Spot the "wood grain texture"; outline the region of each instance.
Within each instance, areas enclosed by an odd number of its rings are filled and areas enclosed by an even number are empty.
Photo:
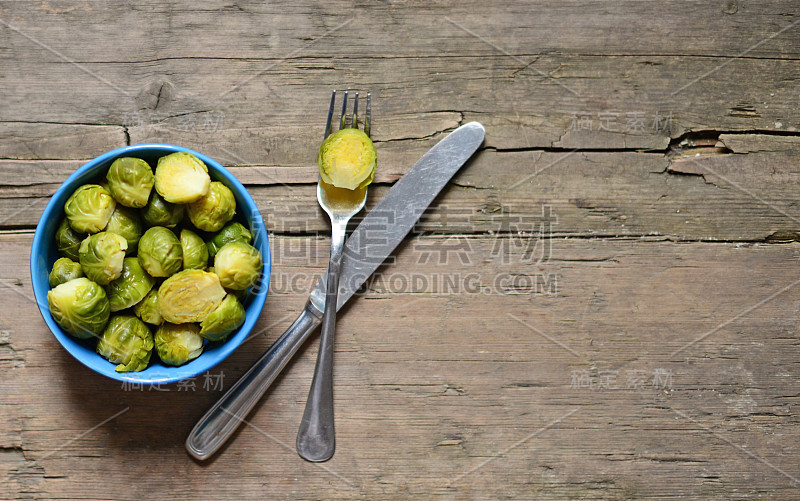
[[[0,2],[0,396],[0,499],[481,499],[797,499],[800,488],[799,417],[800,211],[796,186],[800,172],[800,36],[796,8],[785,1],[667,1],[415,2],[66,2]],[[274,264],[269,298],[254,337],[205,377],[153,390],[125,388],[84,368],[63,350],[41,320],[32,293],[28,268],[32,231],[52,193],[80,164],[112,148],[147,142],[173,143],[196,149],[222,162],[249,188],[270,230]],[[197,419],[291,323],[326,266],[329,228],[314,199],[315,159],[330,89],[344,86],[373,92],[374,136],[381,161],[368,204],[369,210],[422,154],[458,125],[477,119],[488,129],[484,147],[444,191],[396,254],[367,284],[340,317],[336,349],[337,453],[320,466],[299,460],[293,445],[316,358],[316,340],[309,342],[222,453],[204,464],[190,459],[181,444]]]
[[[314,362],[316,342],[310,343],[232,443],[213,461],[200,465],[187,458],[181,443],[186,431],[220,393],[204,389],[200,377],[193,392],[168,384],[159,391],[128,391],[79,365],[60,349],[32,308],[28,278],[18,284],[7,278],[27,262],[30,233],[2,236],[9,259],[0,267],[6,305],[22,314],[2,321],[15,362],[5,362],[2,411],[9,495],[39,495],[120,497],[112,478],[133,482],[132,475],[149,478],[149,487],[185,497],[269,496],[273,497],[398,499],[433,495],[474,498],[541,496],[584,499],[718,496],[736,491],[788,498],[793,496],[798,392],[796,330],[800,289],[791,277],[800,253],[798,244],[677,244],[655,239],[553,240],[550,258],[527,261],[514,251],[498,257],[491,239],[475,239],[461,257],[442,260],[425,258],[440,237],[413,238],[340,319],[336,356],[337,454],[325,470],[297,459],[292,446]],[[290,322],[324,264],[325,240],[311,237],[278,237],[275,247],[296,249],[278,256],[268,307],[256,330],[265,330],[210,373],[230,385]],[[130,409],[115,420],[61,448],[68,441],[123,409]],[[546,277],[553,289],[527,287],[537,277]],[[456,289],[436,290],[434,284],[449,281]],[[211,481],[229,475],[235,471],[237,482]]]

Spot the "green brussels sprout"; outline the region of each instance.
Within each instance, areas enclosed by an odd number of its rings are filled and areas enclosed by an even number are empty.
[[[158,308],[164,320],[173,323],[180,323],[199,322],[205,319],[208,314],[219,306],[226,294],[220,283],[218,275],[200,270],[191,269],[178,272],[164,281],[158,289]]]
[[[106,294],[101,286],[85,277],[81,277],[61,284],[50,290],[47,295],[50,312],[57,323],[68,333],[78,338],[85,339],[100,336],[109,319],[109,302]]]
[[[180,235],[180,240],[183,256],[183,269],[199,269],[204,270],[207,266],[209,257],[208,253],[208,249],[202,238],[195,233],[186,229],[182,229]]]
[[[116,206],[116,202],[108,191],[98,184],[86,184],[76,189],[66,202],[64,208],[70,227],[78,233],[97,233],[105,228]]]
[[[110,304],[110,311],[115,312],[132,306],[140,302],[152,288],[155,283],[155,281],[142,267],[136,257],[126,257],[123,262],[123,268],[120,277],[109,283],[106,290]]]
[[[227,225],[214,235],[211,238],[207,243],[210,257],[214,257],[219,249],[226,244],[233,241],[241,241],[250,244],[252,241],[252,235],[246,227],[240,223],[236,222],[233,222]]]
[[[219,276],[220,282],[224,288],[239,290],[245,290],[257,282],[261,275],[263,262],[260,252],[252,246],[244,242],[234,241],[223,246],[217,253],[214,260],[215,273]]]
[[[155,325],[159,325],[163,323],[163,319],[158,308],[157,302],[158,298],[158,289],[153,289],[144,297],[145,298],[134,306],[134,313],[144,322]]]
[[[87,236],[81,244],[79,251],[79,261],[86,276],[101,285],[106,285],[121,276],[127,243],[125,238],[115,233],[107,232],[101,232]]]
[[[320,147],[318,157],[318,163],[320,175],[323,181],[336,187],[352,190],[365,187],[372,182],[377,163],[377,154],[373,142],[363,131],[353,128],[344,128],[330,135],[324,140]]]
[[[228,293],[217,308],[210,312],[200,324],[200,335],[210,341],[222,341],[232,332],[242,325],[245,319],[245,309],[236,297]]]
[[[208,193],[210,182],[207,166],[193,154],[186,152],[176,152],[163,157],[159,158],[155,173],[155,189],[167,202],[184,204],[196,201]]]
[[[151,167],[143,159],[128,157],[123,157],[115,160],[110,166],[106,176],[110,192],[116,201],[125,206],[135,208],[144,207],[147,203],[154,184],[154,177]]]
[[[184,214],[184,205],[167,203],[156,191],[153,191],[148,203],[142,212],[142,216],[145,222],[148,226],[161,226],[169,228],[174,228],[182,221]]]
[[[96,347],[97,353],[113,363],[120,364],[115,368],[115,372],[137,372],[145,369],[149,362],[154,343],[152,334],[147,326],[137,317],[130,315],[116,315],[110,319]]]
[[[120,205],[118,205],[112,215],[105,230],[122,236],[127,240],[128,246],[125,254],[130,255],[135,253],[137,249],[139,241],[144,231],[143,225],[140,217],[136,211]]]
[[[51,288],[74,279],[79,278],[84,276],[82,269],[80,264],[68,258],[63,258],[63,257],[56,260],[51,271],[48,278]]]
[[[226,223],[232,219],[235,213],[236,205],[236,200],[231,190],[220,182],[215,181],[211,183],[207,194],[195,201],[188,204],[186,210],[190,220],[194,226],[201,230],[211,232],[220,230]]]
[[[55,234],[55,240],[58,251],[64,256],[74,261],[79,261],[79,251],[80,245],[85,236],[78,233],[73,230],[65,218],[60,224]]]
[[[168,323],[164,323],[157,330],[155,336],[155,347],[159,356],[163,363],[174,366],[182,365],[196,358],[202,353],[204,344],[203,339],[199,334],[200,329],[198,325],[193,323],[176,324]]]
[[[180,270],[183,260],[183,255],[180,241],[170,229],[157,226],[148,229],[141,238],[139,243],[138,258],[141,265],[152,277],[167,277]]]

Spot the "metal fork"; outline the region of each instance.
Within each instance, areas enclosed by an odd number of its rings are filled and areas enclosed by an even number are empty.
[[[304,459],[314,462],[326,461],[332,457],[335,449],[335,435],[333,405],[333,351],[337,304],[339,288],[339,274],[345,240],[347,225],[350,219],[365,206],[367,191],[366,187],[353,190],[335,187],[319,179],[317,189],[318,203],[329,216],[332,228],[331,247],[325,304],[322,322],[320,345],[313,378],[304,413],[297,436],[296,446],[298,454]],[[358,92],[354,98],[352,121],[347,116],[348,91],[344,91],[341,116],[339,122],[339,128],[358,128]],[[332,94],[325,131],[325,139],[332,133],[332,120],[336,97],[335,89]],[[366,113],[363,123],[364,131],[369,137],[371,117],[371,96],[368,92],[366,99]]]

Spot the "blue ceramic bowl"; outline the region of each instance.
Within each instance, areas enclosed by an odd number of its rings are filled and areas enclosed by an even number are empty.
[[[218,162],[204,155],[186,148],[165,144],[139,144],[110,151],[86,163],[70,176],[53,195],[43,213],[35,231],[31,252],[31,276],[35,298],[45,322],[62,346],[79,361],[96,372],[116,380],[146,384],[175,382],[203,374],[223,360],[245,340],[258,320],[267,296],[271,265],[268,235],[258,208],[242,184]],[[118,157],[129,156],[141,158],[154,165],[158,158],[176,152],[188,152],[194,154],[207,165],[211,178],[221,182],[231,189],[237,201],[237,213],[234,219],[249,227],[253,235],[253,244],[262,254],[264,263],[262,279],[259,285],[251,290],[245,302],[246,318],[244,324],[223,343],[206,343],[204,351],[197,359],[178,367],[163,365],[154,352],[147,370],[139,372],[119,373],[115,371],[116,365],[106,360],[95,352],[95,340],[80,340],[64,332],[53,319],[48,307],[47,294],[49,289],[48,276],[54,262],[59,256],[55,245],[54,236],[59,223],[64,217],[63,206],[75,189],[81,185],[103,179],[110,164]]]

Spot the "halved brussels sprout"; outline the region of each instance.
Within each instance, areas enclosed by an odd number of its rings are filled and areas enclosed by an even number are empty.
[[[86,184],[76,189],[66,202],[64,208],[70,227],[78,233],[97,233],[105,228],[116,206],[116,202],[108,191],[98,184]]]
[[[261,275],[263,262],[260,252],[252,246],[244,242],[234,241],[223,246],[217,253],[214,260],[214,268],[222,286],[229,289],[244,290],[256,283]]]
[[[61,284],[50,290],[47,295],[50,312],[57,323],[68,333],[78,338],[85,339],[100,336],[109,319],[109,302],[106,294],[101,286],[85,277],[81,277]]]
[[[208,262],[208,249],[202,238],[195,233],[186,229],[182,229],[180,235],[180,240],[183,256],[183,269],[206,269]]]
[[[85,236],[78,233],[73,230],[65,218],[60,224],[55,234],[55,240],[58,251],[64,256],[74,261],[79,261],[79,251],[80,245]]]
[[[74,279],[79,278],[84,276],[81,265],[68,258],[63,258],[63,257],[56,260],[48,277],[51,288]]]
[[[228,294],[219,306],[211,312],[208,315],[200,324],[200,335],[205,338],[211,341],[222,341],[232,332],[243,324],[245,319],[245,309],[236,297],[232,294]]]
[[[208,193],[209,187],[211,182],[207,167],[204,163],[193,154],[186,152],[176,152],[163,157],[159,158],[155,173],[155,187],[158,193],[167,201],[173,203],[189,203],[197,200]]]
[[[203,339],[199,334],[200,329],[197,324],[191,323],[178,324],[164,323],[157,330],[155,336],[155,347],[159,356],[164,364],[175,366],[182,365],[196,358],[202,353],[204,344]]]
[[[159,288],[158,295],[158,308],[164,320],[173,323],[200,322],[221,303],[226,293],[220,284],[219,277],[215,274],[200,270],[185,270],[177,273],[165,280]]]
[[[168,203],[154,190],[148,203],[142,212],[142,216],[145,222],[148,226],[161,226],[169,228],[174,228],[182,221],[184,214],[184,205]]]
[[[86,276],[101,285],[106,285],[121,276],[127,243],[125,238],[115,233],[107,232],[101,232],[87,236],[81,244],[79,251],[79,261]]]
[[[111,318],[98,343],[96,349],[97,353],[113,363],[120,364],[115,368],[116,372],[140,371],[145,369],[149,362],[154,343],[152,334],[147,326],[137,317],[130,315],[118,315]]]
[[[148,229],[139,241],[138,258],[141,265],[152,277],[167,277],[180,270],[183,260],[183,255],[180,241],[170,229],[157,226]]]
[[[134,306],[134,313],[144,322],[155,325],[159,325],[163,323],[163,319],[158,308],[158,289],[153,289],[144,297],[145,298]]]
[[[128,246],[126,253],[128,255],[134,254],[137,249],[138,243],[144,231],[143,225],[140,217],[136,211],[118,204],[112,215],[105,230],[122,236],[127,240]]]
[[[106,176],[110,192],[117,202],[127,207],[138,208],[144,207],[147,203],[154,184],[154,176],[151,168],[146,161],[138,158],[124,157],[115,160],[110,166]]]
[[[110,311],[115,312],[132,306],[140,302],[152,288],[155,283],[155,281],[142,267],[136,257],[126,257],[123,262],[123,269],[120,277],[110,283],[107,287],[107,293],[110,304]]]
[[[231,190],[220,182],[215,181],[210,184],[208,193],[197,200],[187,205],[186,210],[192,224],[199,229],[210,232],[218,231],[234,216],[236,207],[236,200]]]
[[[344,128],[330,135],[324,140],[319,149],[318,160],[320,175],[323,181],[336,187],[352,190],[365,187],[372,182],[377,162],[377,153],[371,140],[361,129],[349,128]]]
[[[252,241],[252,236],[249,230],[243,225],[237,222],[233,222],[227,225],[214,235],[212,237],[207,243],[210,257],[214,257],[219,249],[226,244],[233,241],[241,241],[250,244]]]

